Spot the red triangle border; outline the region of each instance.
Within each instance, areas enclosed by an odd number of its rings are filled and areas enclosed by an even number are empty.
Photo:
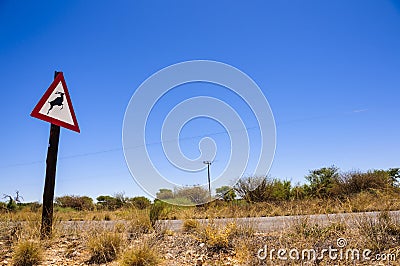
[[[56,125],[69,129],[76,132],[80,133],[80,129],[76,117],[71,100],[64,77],[63,72],[58,72],[56,77],[38,103],[30,114],[31,116],[50,123]],[[60,82],[61,81],[65,94],[66,99],[69,106],[70,111],[74,124],[74,125],[69,124],[54,118],[39,113],[41,108],[46,104],[46,100],[48,99],[55,88]]]

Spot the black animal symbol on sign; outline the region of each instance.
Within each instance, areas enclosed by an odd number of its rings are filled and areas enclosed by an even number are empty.
[[[59,110],[63,109],[63,103],[64,97],[64,93],[60,92],[56,92],[55,94],[59,94],[61,96],[59,96],[53,100],[48,102],[50,103],[50,107],[47,113],[48,115],[50,111],[50,109],[51,111],[54,106],[61,106],[61,109]]]

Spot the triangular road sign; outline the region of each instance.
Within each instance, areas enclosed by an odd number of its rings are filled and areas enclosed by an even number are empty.
[[[50,86],[40,100],[33,110],[31,116],[51,123],[71,130],[75,131],[79,133],[80,131],[70,97],[62,71],[58,73],[56,77]]]

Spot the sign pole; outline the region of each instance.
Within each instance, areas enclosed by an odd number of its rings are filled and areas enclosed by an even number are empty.
[[[41,240],[50,236],[52,232],[53,212],[53,206],[55,185],[56,169],[58,152],[60,131],[60,126],[51,123],[46,163],[46,172],[44,189],[43,198],[42,217],[41,230]],[[54,79],[59,72],[55,71]]]

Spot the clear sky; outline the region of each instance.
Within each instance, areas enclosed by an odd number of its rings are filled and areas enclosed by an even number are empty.
[[[155,72],[172,64],[188,60],[205,59],[227,63],[245,72],[259,85],[270,104],[277,126],[277,145],[274,163],[270,172],[271,176],[303,183],[308,170],[334,164],[345,171],[352,170],[385,169],[399,166],[400,97],[400,0],[278,1],[113,1],[11,1],[1,0],[0,5],[0,109],[2,116],[0,146],[0,193],[12,194],[18,189],[26,201],[41,201],[43,188],[49,124],[30,117],[30,113],[52,81],[54,70],[63,70],[81,130],[80,134],[65,129],[61,131],[56,187],[56,196],[69,194],[95,196],[123,192],[128,196],[145,195],[132,179],[125,162],[121,139],[124,114],[130,98],[142,82]],[[187,156],[196,156],[198,141],[197,136],[210,134],[216,138],[216,142],[226,140],[221,126],[208,120],[183,128],[182,136]],[[177,92],[167,95],[161,108],[170,109],[176,99],[185,95]],[[202,94],[213,93],[213,86],[189,85],[186,92],[202,90]],[[215,171],[225,162],[228,148],[222,144]],[[235,104],[235,100],[222,92],[216,95]],[[161,121],[154,118],[152,126],[159,129]],[[249,117],[247,127],[255,126]],[[246,113],[245,107],[238,106],[238,110]]]

